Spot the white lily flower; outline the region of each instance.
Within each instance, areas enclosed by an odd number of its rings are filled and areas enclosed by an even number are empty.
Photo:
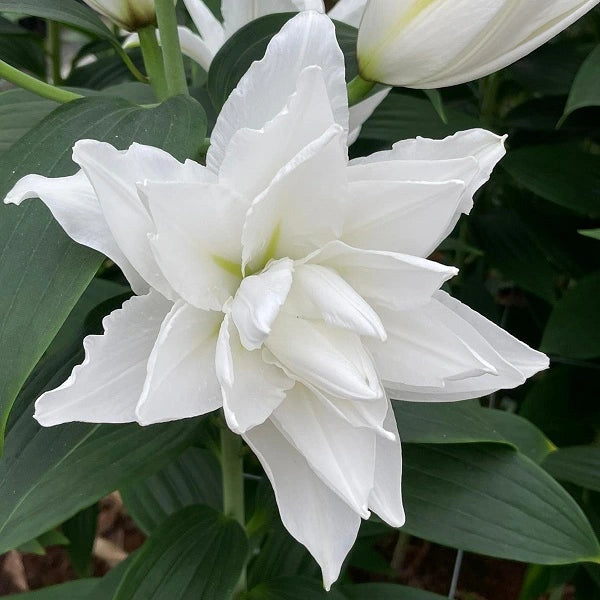
[[[120,27],[128,31],[134,31],[155,23],[156,21],[155,0],[84,0],[85,3],[98,12]]]
[[[255,0],[251,2],[236,0],[222,0],[221,10],[223,18],[222,24],[202,0],[183,0],[198,32],[196,33],[184,26],[178,26],[181,49],[184,54],[199,64],[205,71],[209,70],[211,62],[221,47],[237,30],[254,20],[270,14],[308,10],[325,11],[323,0]],[[358,138],[362,125],[372,114],[389,93],[390,87],[378,91],[350,108],[350,122],[349,145]],[[359,25],[367,0],[340,0],[328,14],[332,18],[355,27]],[[138,34],[133,34],[125,42],[126,46],[139,44]]]
[[[40,396],[34,417],[45,426],[71,421],[155,423],[200,415],[221,407],[231,430],[243,436],[261,462],[273,486],[284,525],[320,563],[326,587],[330,588],[355,540],[361,520],[373,511],[394,527],[405,522],[401,493],[401,450],[395,418],[384,386],[402,399],[441,401],[472,397],[515,386],[548,365],[548,359],[438,289],[458,271],[426,258],[472,204],[472,197],[504,154],[503,138],[477,128],[440,141],[417,138],[396,144],[392,150],[349,162],[347,152],[348,112],[343,59],[330,18],[308,10],[291,19],[271,41],[264,58],[251,66],[225,104],[212,133],[206,168],[190,160],[182,164],[159,149],[135,144],[125,152],[89,139],[76,143],[72,157],[82,170],[72,177],[53,179],[31,174],[19,181],[4,201],[17,204],[27,198],[39,196],[72,239],[104,253],[121,267],[137,295],[104,319],[104,334],[85,338],[86,359],[61,386]]]
[[[390,85],[426,89],[450,86],[474,80],[504,68],[531,52],[562,31],[598,4],[599,0],[458,0],[449,3],[438,0],[369,0],[360,26],[358,42],[358,57],[362,78]]]

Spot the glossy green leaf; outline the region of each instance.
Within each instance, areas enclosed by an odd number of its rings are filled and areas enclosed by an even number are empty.
[[[445,597],[422,590],[400,585],[381,583],[368,583],[349,586],[342,586],[341,591],[348,600],[441,600]]]
[[[448,124],[448,118],[446,114],[445,108],[441,94],[437,89],[425,89],[423,91],[431,103],[437,113],[444,124]]]
[[[40,97],[30,92],[18,88],[0,93],[0,155],[8,149],[28,131],[36,125],[51,112],[58,107],[58,103]]]
[[[208,76],[207,89],[214,106],[218,111],[223,106],[224,102],[253,62],[262,59],[268,44],[271,39],[295,13],[277,13],[264,16],[252,21],[241,28],[232,35],[220,49],[211,64]],[[335,22],[337,40],[345,56],[346,68],[346,79],[349,80],[357,74],[356,57],[356,48],[357,30],[347,24]]]
[[[542,564],[563,564],[585,561],[600,561],[600,546],[584,513],[568,493],[540,467],[519,453],[498,445],[482,444],[440,445],[419,445],[405,444],[403,448],[404,482],[404,499],[407,518],[403,531],[442,544],[492,556]]]
[[[401,439],[405,443],[451,444],[466,443],[497,443],[511,446],[531,458],[536,462],[540,462],[550,452],[556,448],[538,428],[523,418],[511,413],[482,407],[477,402],[467,401],[450,403],[412,402],[392,401]]]
[[[132,560],[111,600],[214,600],[224,600],[230,596],[238,580],[248,552],[248,545],[244,531],[237,522],[208,507],[192,505],[173,515],[157,528]]]
[[[581,280],[572,288],[568,290],[554,308],[546,327],[542,341],[541,347],[544,352],[576,359],[587,359],[600,357],[600,311],[598,311],[598,300],[600,296],[600,273],[595,273]]]
[[[600,493],[600,446],[591,446],[576,446],[561,448],[549,455],[543,463],[544,468],[557,479],[561,481],[571,483]]]
[[[572,113],[580,108],[600,105],[600,45],[598,45],[589,55],[581,66],[571,88],[561,123]]]
[[[213,455],[207,450],[193,447],[188,449],[160,471],[134,485],[125,487],[120,490],[127,510],[144,532],[150,533],[169,516],[187,506],[198,504],[204,504],[216,509],[222,508],[222,485],[220,467]]]
[[[103,23],[94,11],[87,6],[72,0],[2,0],[0,7],[1,11],[7,13],[19,13],[59,22],[104,39],[114,39],[114,35]]]
[[[21,207],[0,205],[0,279],[3,285],[0,300],[0,357],[3,367],[0,377],[0,432],[2,431],[14,399],[27,376],[51,341],[102,262],[102,255],[70,241],[41,202],[32,201]],[[0,167],[0,199],[6,194],[20,177],[32,172],[52,176],[62,176],[74,173],[77,167],[69,158],[74,141],[83,138],[99,139],[110,142],[120,148],[125,148],[135,141],[165,148],[180,159],[196,156],[205,133],[205,116],[200,105],[188,97],[175,97],[153,109],[137,107],[120,98],[92,97],[61,106],[30,131],[4,155]]]
[[[46,70],[46,57],[40,40],[36,40],[31,38],[20,35],[0,35],[0,59],[20,70],[29,72],[40,78],[45,78]]]
[[[94,504],[80,511],[62,524],[62,531],[68,539],[69,543],[67,547],[71,564],[78,577],[88,577],[92,575],[92,552],[97,530],[98,512],[98,503]]]
[[[500,164],[520,185],[544,199],[582,214],[593,216],[600,216],[600,207],[598,201],[600,194],[600,163],[598,157],[567,144],[545,145],[525,147],[510,151]]]

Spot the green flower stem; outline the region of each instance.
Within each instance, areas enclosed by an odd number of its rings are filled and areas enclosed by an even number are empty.
[[[347,85],[348,100],[349,106],[355,105],[366,97],[376,84],[375,82],[365,80],[359,74],[355,78],[350,81]]]
[[[58,88],[24,73],[13,67],[0,59],[0,79],[4,79],[12,83],[17,86],[32,92],[42,97],[62,103],[68,102],[82,98],[83,96],[70,91]]]
[[[150,80],[150,83],[154,91],[158,101],[162,101],[168,97],[169,93],[164,67],[162,53],[157,40],[155,27],[149,26],[138,31],[145,66]]]
[[[175,7],[173,0],[156,0],[155,4],[163,54],[164,70],[167,80],[169,95],[189,94],[184,66],[177,29],[177,23]]]
[[[242,438],[233,433],[224,422],[221,428],[221,460],[223,483],[223,506],[225,514],[237,520],[244,529],[245,527],[244,486],[243,471]],[[244,568],[234,592],[234,598],[246,591],[247,585],[246,569]]]
[[[52,83],[57,86],[62,83],[61,68],[62,56],[61,31],[61,27],[59,23],[49,20],[47,22],[47,49],[50,56],[52,68]]]

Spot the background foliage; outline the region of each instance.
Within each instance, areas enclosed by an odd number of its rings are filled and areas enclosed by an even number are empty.
[[[596,9],[553,41],[511,67],[479,81],[426,95],[419,91],[395,89],[371,117],[351,151],[355,157],[389,147],[397,140],[413,136],[440,137],[477,125],[508,135],[508,154],[475,201],[475,209],[433,256],[436,260],[461,267],[451,289],[453,295],[551,357],[551,369],[519,389],[474,401],[445,405],[396,404],[396,416],[404,445],[407,524],[399,533],[373,518],[365,523],[340,581],[328,597],[333,600],[433,600],[442,596],[400,586],[402,559],[412,536],[454,548],[529,563],[520,599],[529,600],[572,583],[579,599],[600,598],[600,449],[599,442],[600,250],[600,10]],[[31,417],[32,403],[42,390],[56,386],[80,360],[82,336],[98,330],[101,319],[129,293],[118,271],[98,255],[69,241],[41,204],[32,203],[19,212],[0,206],[0,422],[7,423],[4,453],[0,462],[0,550],[42,551],[45,546],[66,543],[79,580],[22,596],[37,599],[224,599],[234,586],[246,556],[250,555],[248,600],[307,600],[325,598],[313,560],[282,528],[269,486],[255,458],[247,456],[248,532],[222,515],[216,425],[212,416],[143,428],[133,425],[66,425],[42,430]],[[67,175],[76,171],[69,154],[73,142],[83,136],[106,140],[124,149],[133,140],[165,148],[178,157],[201,159],[202,143],[228,93],[290,15],[268,16],[242,29],[221,49],[208,74],[187,62],[192,99],[176,98],[148,109],[138,105],[154,103],[149,87],[134,81],[120,56],[118,39],[91,11],[73,0],[0,1],[0,59],[38,76],[47,77],[43,18],[62,23],[64,37],[81,43],[62,76],[64,84],[87,97],[61,106],[18,89],[0,92],[0,197],[24,174]],[[102,579],[89,578],[97,501],[118,488],[128,512],[148,538],[141,548]],[[355,75],[355,30],[339,23],[338,38],[346,56],[348,79]],[[127,51],[134,64],[143,69],[139,50]]]

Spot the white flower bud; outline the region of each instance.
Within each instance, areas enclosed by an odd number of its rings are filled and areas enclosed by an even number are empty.
[[[122,28],[129,31],[135,31],[143,28],[149,25],[155,24],[156,20],[155,0],[84,0],[84,2]]]
[[[361,76],[366,79],[391,85],[426,89],[455,85],[476,79],[501,69],[531,52],[560,32],[598,4],[599,0],[370,0],[361,23],[358,41],[358,58]]]

